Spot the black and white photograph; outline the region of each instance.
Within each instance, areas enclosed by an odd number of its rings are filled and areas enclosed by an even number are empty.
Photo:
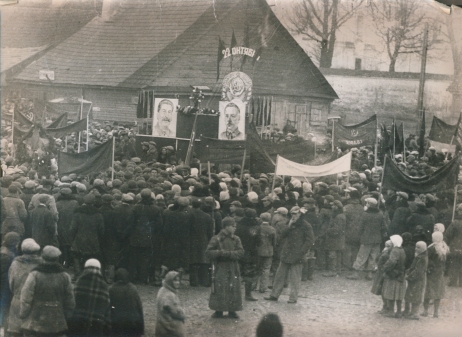
[[[255,337],[344,336],[460,337],[462,331],[462,0],[0,0],[0,138],[0,217],[0,337],[58,336]]]

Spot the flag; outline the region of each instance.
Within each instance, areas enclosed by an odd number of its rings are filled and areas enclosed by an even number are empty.
[[[232,73],[233,59],[233,48],[237,46],[237,42],[234,31],[233,29],[232,34],[231,42],[230,46],[231,60],[231,71]]]
[[[458,122],[454,125],[447,124],[447,123],[435,116],[433,116],[431,128],[429,134],[429,139],[437,142],[449,144],[453,141],[453,137],[457,137],[457,132],[458,126],[460,122],[460,116]]]
[[[223,51],[226,47],[223,40],[222,40],[220,36],[218,36],[219,42],[218,46],[217,63],[217,82],[220,76],[220,63],[223,58],[224,58]]]
[[[425,109],[422,110],[421,120],[421,124],[419,130],[419,155],[420,157],[424,155],[425,151],[425,133],[426,129],[425,122]]]
[[[246,28],[244,35],[244,47],[249,48],[250,43],[249,40],[249,26],[247,23]],[[244,55],[242,58],[241,66],[240,67],[240,71],[242,71],[243,67],[247,60],[248,55]]]
[[[19,122],[17,123],[22,124],[29,127],[33,125],[33,122],[28,118],[22,114],[19,110],[15,109],[14,114],[14,122]]]
[[[221,140],[204,137],[202,135],[200,144],[201,148],[201,152],[206,160],[217,164],[227,163],[225,164],[234,164],[241,163],[245,148],[246,141],[225,140]]]
[[[363,146],[368,145],[374,145],[376,140],[376,124],[377,116],[373,114],[373,116],[362,122],[356,125],[346,126],[339,123],[334,123],[334,145],[343,148],[350,148]]]
[[[76,153],[59,152],[58,157],[58,172],[60,176],[67,175],[74,173],[80,175],[86,175],[95,172],[108,170],[107,169],[112,166],[113,138],[104,143],[86,152]]]
[[[389,149],[392,150],[394,149],[395,154],[402,152],[401,147],[401,141],[402,141],[400,137],[398,128],[396,124],[395,119],[393,119],[391,131],[389,139]]]
[[[65,112],[54,121],[45,128],[60,128],[66,126],[67,126],[68,114],[69,113]]]
[[[30,128],[25,127],[27,128],[22,127],[16,123],[15,122],[14,129],[14,141],[13,139],[14,144],[16,144],[23,140],[31,134],[32,127]]]
[[[247,124],[246,130],[246,134],[248,147],[250,154],[250,164],[251,172],[273,172],[275,168],[275,163],[268,153],[263,145],[259,135],[258,134],[254,122]]]
[[[404,125],[402,122],[398,128],[399,146],[396,147],[396,151],[399,153],[402,153],[404,150]]]
[[[392,190],[418,194],[425,193],[430,193],[453,188],[456,183],[459,170],[458,156],[457,156],[447,164],[431,174],[423,177],[411,177],[402,172],[393,161],[386,157],[385,160],[383,174],[383,187]]]
[[[49,128],[45,129],[46,133],[51,136],[55,138],[60,138],[68,134],[73,132],[77,132],[86,130],[87,126],[87,119],[88,117],[85,118],[80,120],[72,124],[59,128]]]
[[[305,165],[288,160],[278,155],[277,157],[275,175],[285,175],[297,177],[321,177],[335,174],[351,170],[351,151],[349,153],[338,159],[332,162],[322,165],[317,166],[313,166]]]
[[[268,97],[267,114],[266,125],[271,125],[271,113],[272,107],[273,97],[269,98]]]

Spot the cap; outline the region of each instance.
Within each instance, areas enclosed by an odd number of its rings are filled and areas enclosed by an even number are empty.
[[[49,246],[45,246],[42,251],[42,258],[47,261],[54,261],[58,259],[61,254],[61,251],[57,248],[53,246],[47,245]]]
[[[232,205],[238,207],[242,207],[242,204],[238,201],[234,201],[230,203],[230,207]]]
[[[378,201],[374,198],[367,198],[365,199],[366,203],[368,203],[372,205],[377,205]]]
[[[260,219],[265,222],[269,222],[271,219],[271,214],[266,212],[261,214],[260,215]]]
[[[149,199],[151,196],[151,190],[147,188],[143,189],[140,193],[141,197],[145,199]]]
[[[109,202],[113,201],[114,198],[113,197],[111,194],[105,194],[102,196],[102,200],[105,202]]]
[[[408,200],[409,198],[408,194],[405,192],[400,191],[396,193],[398,194],[397,195],[403,198],[404,199]]]
[[[296,206],[295,206],[291,208],[290,213],[292,214],[296,214],[300,212],[300,207]]]
[[[90,259],[86,261],[84,266],[85,268],[90,267],[92,267],[100,269],[101,267],[101,263],[96,259]]]
[[[244,213],[245,217],[250,218],[254,218],[258,215],[257,214],[256,210],[255,210],[251,208],[246,208],[244,211]]]
[[[186,197],[179,197],[177,201],[179,206],[185,207],[189,205],[189,199]]]
[[[70,188],[66,187],[64,189],[63,187],[60,191],[61,194],[64,195],[68,195],[72,194],[72,190]]]
[[[287,215],[288,213],[288,209],[284,207],[279,207],[278,209],[277,207],[276,213],[282,214],[283,215]]]
[[[30,189],[34,188],[36,185],[35,181],[31,180],[28,180],[24,185],[25,188]]]
[[[343,208],[343,204],[338,200],[335,200],[333,203],[333,205],[339,208]]]

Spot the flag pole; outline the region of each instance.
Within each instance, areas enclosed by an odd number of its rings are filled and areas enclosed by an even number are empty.
[[[403,159],[405,163],[406,161],[406,147],[404,137],[404,131],[405,125],[403,121],[403,141],[402,139],[403,143]]]
[[[395,120],[393,120],[393,160],[395,156],[395,147],[396,131],[396,127]]]
[[[380,193],[378,203],[378,208],[380,207],[380,203],[382,198],[382,195],[383,181],[385,170],[387,158],[386,154],[385,157],[383,167],[382,173],[381,182],[379,193]]]
[[[111,179],[113,182],[114,178],[114,167],[115,151],[115,138],[113,135],[112,139],[113,143],[112,152],[112,164]]]
[[[335,119],[332,119],[332,147],[331,151],[334,152],[334,134],[335,130],[334,126],[335,122]]]
[[[79,120],[81,120],[83,116],[83,88],[82,90],[81,100],[80,111],[80,116]],[[78,144],[78,153],[80,153],[81,139],[81,131],[79,131]]]
[[[377,164],[378,150],[378,134],[379,130],[378,125],[377,113],[376,115],[376,138],[374,152],[374,163],[373,167],[375,168]]]
[[[240,181],[242,182],[244,168],[246,155],[246,151],[247,149],[246,144],[244,148],[244,153],[242,161],[241,171],[240,176]]]
[[[457,192],[458,186],[456,183],[455,187],[454,200],[453,208],[452,217],[452,221],[454,221],[455,215],[455,211],[457,203]]]
[[[14,139],[14,134],[15,118],[15,112],[16,106],[14,109],[13,107],[12,122],[12,157],[15,158],[15,154]]]
[[[208,174],[209,182],[210,183],[212,182],[211,175],[211,168],[210,161],[207,161]]]
[[[86,129],[86,151],[88,151],[89,141],[89,114],[87,114]]]
[[[275,168],[274,176],[273,177],[272,188],[271,192],[273,192],[275,188],[276,175],[278,163],[279,155],[277,155],[276,163]]]

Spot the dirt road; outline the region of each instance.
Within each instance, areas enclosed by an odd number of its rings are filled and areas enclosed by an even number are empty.
[[[188,336],[216,337],[223,336],[254,336],[259,319],[267,312],[274,312],[279,315],[284,326],[284,336],[392,336],[409,337],[419,336],[458,337],[462,336],[462,288],[446,288],[446,299],[442,300],[438,320],[432,317],[422,318],[418,321],[411,321],[403,319],[386,318],[376,312],[382,308],[381,298],[370,293],[371,281],[363,280],[347,280],[344,275],[334,278],[326,278],[316,275],[314,281],[303,282],[297,304],[288,304],[288,289],[285,289],[278,302],[265,301],[262,294],[255,292],[255,296],[259,298],[259,302],[244,302],[244,310],[239,312],[240,320],[210,318],[212,311],[208,309],[208,300],[210,288],[190,288],[184,280],[179,295],[187,314],[186,329]],[[155,323],[155,300],[158,288],[147,286],[137,286],[143,301],[146,325],[146,336],[153,335]]]

